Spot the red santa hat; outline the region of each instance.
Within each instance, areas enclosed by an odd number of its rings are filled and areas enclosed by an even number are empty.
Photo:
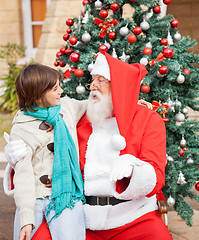
[[[134,116],[138,101],[139,97],[140,88],[140,84],[143,78],[147,73],[147,71],[144,65],[137,64],[137,63],[133,64],[129,64],[115,58],[111,56],[107,52],[105,55],[99,54],[97,58],[92,71],[91,74],[98,74],[103,76],[111,81],[111,89],[114,111],[120,133],[125,139],[129,128]]]

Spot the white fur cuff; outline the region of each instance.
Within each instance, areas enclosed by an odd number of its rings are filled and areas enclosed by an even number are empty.
[[[3,185],[4,191],[6,195],[14,197],[14,189],[11,190],[11,175],[10,177],[12,169],[12,168],[10,164],[8,163],[5,170],[4,174]]]

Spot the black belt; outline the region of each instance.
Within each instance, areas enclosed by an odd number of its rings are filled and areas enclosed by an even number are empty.
[[[128,201],[130,200],[121,200],[114,197],[106,196],[86,196],[86,203],[90,205],[98,205],[102,206],[107,205],[114,205]]]

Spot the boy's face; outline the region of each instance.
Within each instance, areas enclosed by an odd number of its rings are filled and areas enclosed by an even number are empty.
[[[48,90],[44,96],[43,101],[41,100],[38,101],[38,107],[42,107],[44,108],[49,107],[56,106],[60,104],[61,95],[63,92],[62,88],[61,88],[59,83],[60,83],[58,79],[56,83],[52,88],[53,89]]]

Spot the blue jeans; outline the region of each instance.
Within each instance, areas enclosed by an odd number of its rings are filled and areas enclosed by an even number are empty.
[[[85,240],[85,222],[82,201],[78,201],[73,209],[66,208],[59,217],[53,219],[50,224],[49,227],[51,234],[53,240]],[[53,209],[47,217],[46,214],[46,207],[49,203],[50,202],[49,197],[47,197],[43,199],[38,199],[36,200],[35,209],[35,227],[31,234],[31,238],[45,218],[48,222],[54,214],[54,213]],[[15,214],[14,231],[14,235],[13,240],[19,240],[20,228],[19,221],[18,212],[17,209]]]

